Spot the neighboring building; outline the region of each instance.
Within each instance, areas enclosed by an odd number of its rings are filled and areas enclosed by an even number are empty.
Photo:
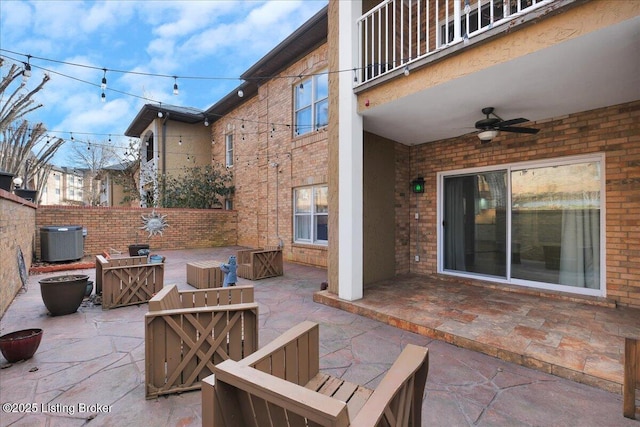
[[[488,287],[501,286],[572,295],[579,299],[599,299],[640,308],[640,158],[640,1],[513,0],[471,1],[329,1],[329,7],[329,166],[329,289],[348,301],[361,298],[368,283],[406,273],[420,273]],[[424,193],[412,193],[412,182],[424,178]],[[505,122],[480,110],[490,106]],[[538,133],[515,133],[522,128],[540,129]]]
[[[211,144],[209,124],[209,120],[202,111],[194,108],[165,105],[145,104],[125,132],[125,136],[140,138],[140,177],[139,181],[141,198],[140,205],[144,207],[152,207],[158,199],[160,190],[158,178],[163,175],[176,177],[184,173],[184,168],[207,165],[211,163]]]
[[[47,181],[43,188],[42,192],[39,196],[39,203],[46,205],[82,205],[86,204],[85,195],[89,193],[87,187],[89,180],[85,179],[87,175],[86,171],[69,167],[58,167],[54,166],[49,173]]]
[[[131,177],[131,185],[136,184],[139,176],[138,169],[139,163],[136,161],[127,161],[107,166],[101,170],[97,178],[100,183],[100,195],[99,206],[105,206],[118,207],[123,206],[136,207],[140,206],[137,192],[134,198],[126,189],[123,180],[127,177]]]

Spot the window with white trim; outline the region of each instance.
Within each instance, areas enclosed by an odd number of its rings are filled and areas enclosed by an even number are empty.
[[[229,167],[233,166],[233,134],[227,134],[225,138],[225,142],[226,162],[226,166]]]
[[[294,85],[294,133],[296,136],[320,129],[328,125],[328,75],[325,70],[321,73],[313,76]]]
[[[326,245],[328,241],[328,185],[319,185],[294,189],[294,241],[298,243],[302,243]]]

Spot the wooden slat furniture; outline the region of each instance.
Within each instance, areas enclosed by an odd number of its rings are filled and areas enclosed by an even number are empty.
[[[147,257],[128,257],[107,259],[100,255],[96,255],[96,280],[99,284],[96,289],[98,293],[102,293],[102,310],[148,302],[154,295],[162,289],[164,276],[164,263],[147,263]]]
[[[637,405],[636,396],[636,392],[640,387],[640,340],[632,338],[625,338],[624,378],[623,391],[623,415],[628,418],[635,419],[635,415],[640,413],[640,406]]]
[[[238,250],[236,258],[238,266],[237,271],[237,276],[251,280],[257,280],[265,278],[279,276],[283,275],[283,263],[282,248],[278,247],[267,247],[265,248],[257,248],[242,250]]]
[[[220,262],[218,261],[208,260],[210,261],[200,261],[190,262],[186,264],[187,283],[195,288],[200,289],[222,287],[224,278],[224,274],[220,269]]]
[[[317,426],[406,426],[419,427],[421,423],[422,400],[428,371],[428,349],[408,344],[374,391],[319,372],[319,331],[317,323],[307,321],[295,326],[272,342],[249,356],[239,361],[228,360],[214,367],[213,374],[202,381],[202,426],[228,427],[245,426],[261,427],[266,426],[300,427]]]
[[[110,257],[108,258],[99,254],[96,258],[96,275],[95,279],[96,291],[96,295],[102,295],[102,279],[103,275],[102,271],[103,267],[144,264],[148,261],[146,256],[122,257]]]
[[[202,379],[210,375],[214,365],[228,359],[239,360],[254,352],[258,346],[258,305],[254,301],[253,286],[242,286],[191,291],[178,291],[174,284],[165,287],[149,301],[149,311],[145,317],[145,391],[147,400],[165,394],[199,389]]]

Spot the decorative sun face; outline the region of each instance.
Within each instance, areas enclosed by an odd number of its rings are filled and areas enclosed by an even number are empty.
[[[156,213],[154,209],[151,213],[146,216],[142,214],[143,226],[139,228],[149,232],[149,237],[156,235],[161,235],[166,227],[168,227],[168,223],[165,221],[166,215],[161,215]]]

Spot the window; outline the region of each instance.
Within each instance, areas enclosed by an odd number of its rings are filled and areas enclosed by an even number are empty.
[[[227,134],[225,138],[225,142],[226,162],[226,166],[229,167],[233,166],[233,134]]]
[[[602,157],[582,158],[509,165],[498,169],[442,174],[440,207],[441,227],[439,237],[441,251],[439,271],[460,275],[482,276],[486,279],[537,287],[593,295],[603,295],[602,265],[603,229],[604,220],[601,196],[603,192]]]
[[[294,242],[303,243],[321,244],[326,245],[328,241],[328,188],[326,185],[300,188],[294,190]]]
[[[326,71],[294,85],[294,132],[296,136],[305,134],[312,131],[320,129],[328,124],[328,75]]]
[[[145,141],[146,151],[146,161],[148,162],[153,160],[154,154],[154,140],[153,133],[149,134]]]

